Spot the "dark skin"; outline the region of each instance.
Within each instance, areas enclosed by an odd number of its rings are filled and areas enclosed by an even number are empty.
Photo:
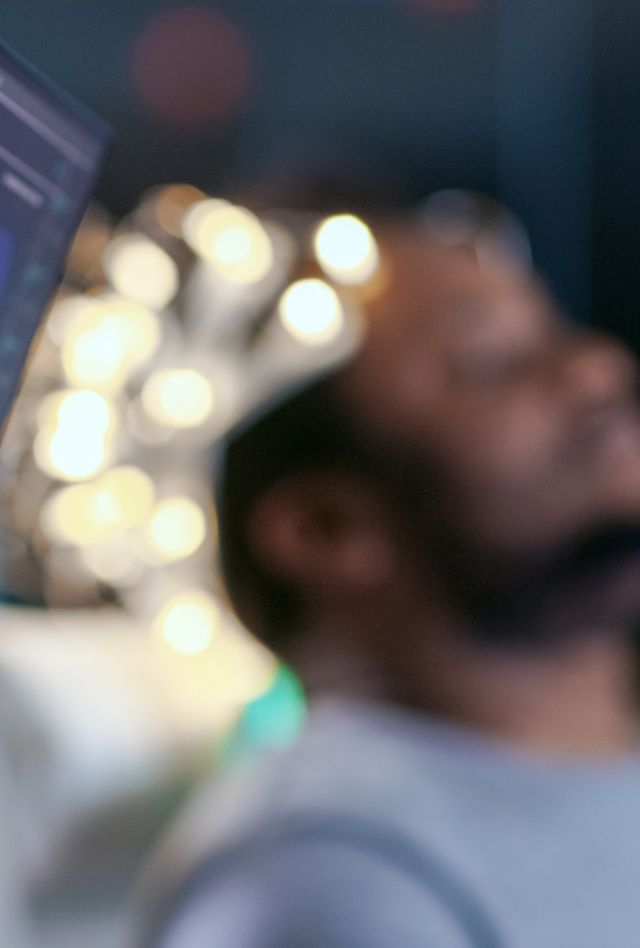
[[[616,342],[569,325],[543,286],[530,276],[497,266],[480,268],[471,252],[436,248],[418,233],[388,227],[381,239],[387,282],[368,308],[369,328],[364,348],[336,380],[341,400],[353,421],[394,457],[410,456],[414,467],[424,465],[424,486],[413,514],[372,479],[345,472],[314,472],[276,484],[259,502],[249,529],[254,548],[265,564],[304,596],[307,619],[289,656],[312,691],[385,700],[417,708],[533,751],[565,757],[615,757],[637,746],[637,718],[633,700],[634,664],[627,629],[640,612],[640,545],[564,574],[559,565],[584,537],[611,524],[640,526],[640,413],[635,398],[637,375],[633,358]],[[518,628],[518,646],[480,628],[486,622]],[[495,601],[490,621],[468,603]]]

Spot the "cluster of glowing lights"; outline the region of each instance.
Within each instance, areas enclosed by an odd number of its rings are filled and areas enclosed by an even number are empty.
[[[175,261],[156,243],[142,234],[130,234],[118,237],[110,243],[104,254],[103,265],[110,282],[117,292],[131,300],[153,309],[162,309],[171,302],[179,287],[179,275]]]
[[[222,359],[213,373],[197,357],[181,359],[164,341],[159,311],[170,305],[179,292],[180,276],[175,261],[155,241],[140,233],[129,233],[112,239],[103,256],[103,268],[114,293],[67,298],[54,308],[49,335],[60,348],[64,377],[72,388],[49,397],[41,407],[34,451],[38,465],[52,478],[69,482],[54,489],[42,509],[41,531],[53,543],[72,548],[85,573],[120,590],[141,584],[135,595],[149,595],[145,582],[149,569],[169,567],[201,552],[213,530],[205,508],[179,492],[158,500],[153,481],[145,471],[131,465],[112,467],[118,419],[113,399],[123,406],[132,438],[153,445],[175,440],[177,430],[201,430],[205,438],[234,412],[235,362]],[[157,192],[153,205],[154,226],[185,240],[201,261],[195,269],[222,309],[242,306],[245,300],[270,306],[278,285],[284,285],[275,313],[283,359],[300,356],[300,344],[323,358],[348,330],[352,313],[339,289],[366,285],[375,276],[380,263],[377,244],[367,224],[350,214],[326,218],[312,235],[316,269],[322,277],[277,284],[295,258],[294,236],[227,201],[210,199],[185,184]],[[203,669],[214,693],[240,705],[257,697],[273,685],[277,665],[272,655],[235,627],[221,603],[192,577],[193,586],[170,585],[177,594],[163,600],[151,624],[154,637],[173,655],[200,659],[190,667]],[[185,445],[201,435],[183,436]],[[156,355],[157,362],[141,372]],[[189,575],[189,562],[181,568]]]
[[[80,308],[69,318],[65,327],[61,353],[64,372],[67,379],[73,385],[91,387],[113,392],[122,387],[132,372],[147,361],[155,352],[161,341],[161,332],[158,317],[146,306],[115,296],[108,296],[97,300],[88,300],[85,308]]]
[[[314,235],[313,242],[315,255],[326,275],[343,285],[356,286],[365,283],[372,279],[379,265],[379,255],[376,242],[370,229],[361,219],[349,214],[343,214],[330,217],[319,226]]]
[[[141,391],[141,399],[144,410],[151,419],[159,424],[170,428],[183,429],[195,428],[204,424],[212,415],[216,406],[214,390],[209,380],[198,370],[187,368],[159,369],[150,375]]]
[[[144,471],[133,466],[114,467],[93,482],[73,485],[62,489],[53,494],[44,507],[42,517],[43,528],[48,537],[57,542],[82,547],[96,544],[123,533],[144,522],[153,508],[155,492],[152,480]]]
[[[206,536],[206,520],[202,509],[192,500],[182,495],[162,499],[155,507],[149,518],[145,532],[145,540],[154,557],[163,562],[172,562],[189,557],[200,548]]]
[[[335,290],[322,280],[311,278],[296,281],[285,291],[280,300],[279,307],[280,320],[289,334],[298,341],[308,345],[325,345],[335,340],[343,330],[345,318],[342,304]]]
[[[52,478],[69,481],[82,481],[97,475],[109,463],[116,420],[114,405],[97,391],[78,389],[56,393],[46,398],[39,412],[40,427],[34,443],[34,457],[39,467]]]
[[[184,218],[183,230],[185,239],[192,249],[211,265],[223,280],[239,286],[251,286],[264,280],[274,267],[274,253],[271,238],[257,217],[245,209],[221,200],[208,199],[193,205]]]
[[[201,590],[196,589],[183,592],[171,598],[164,604],[154,622],[156,632],[173,651],[185,656],[195,656],[203,654],[210,648],[218,633],[222,620],[220,607],[209,594]]]

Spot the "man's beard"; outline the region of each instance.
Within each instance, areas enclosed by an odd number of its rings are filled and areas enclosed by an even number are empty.
[[[377,483],[391,501],[427,587],[436,581],[451,607],[460,615],[469,634],[476,642],[526,651],[550,648],[579,637],[608,634],[614,629],[627,630],[640,620],[640,519],[601,519],[542,551],[492,549],[487,542],[474,543],[471,530],[452,513],[459,508],[451,493],[451,479],[445,466],[399,444],[380,443],[371,434],[351,424],[351,443],[359,469]],[[617,588],[621,576],[627,589],[622,596]]]
[[[469,634],[478,642],[523,650],[554,647],[578,638],[610,633],[613,628],[627,628],[640,618],[640,523],[612,521],[594,525],[546,553],[504,555],[489,549],[475,549],[462,538],[455,540],[452,534],[439,545],[437,570],[450,598],[465,618]],[[637,594],[620,591],[621,579],[633,565]]]
[[[377,472],[391,491],[410,543],[429,584],[435,579],[475,641],[502,647],[527,650],[553,647],[581,636],[607,634],[614,628],[626,629],[640,618],[640,520],[599,520],[542,550],[493,549],[487,541],[474,543],[469,525],[459,521],[454,512],[459,508],[449,492],[447,472],[416,457],[396,454],[392,464]],[[624,596],[619,589],[621,580],[625,583]]]

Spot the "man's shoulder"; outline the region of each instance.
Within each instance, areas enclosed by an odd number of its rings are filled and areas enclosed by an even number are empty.
[[[177,905],[206,877],[212,879],[235,863],[268,861],[272,852],[295,851],[302,860],[306,851],[351,849],[375,860],[405,860],[410,871],[417,852],[412,840],[416,830],[415,802],[419,799],[420,811],[435,832],[442,829],[442,795],[437,773],[429,780],[429,768],[416,762],[401,730],[386,729],[363,713],[337,703],[314,710],[306,727],[294,745],[285,749],[263,754],[226,774],[206,781],[188,806],[157,856],[148,887],[156,904]]]
[[[307,728],[293,747],[266,756],[205,787],[188,810],[166,852],[170,874],[156,890],[161,906],[155,927],[174,932],[167,944],[191,945],[192,932],[209,927],[228,934],[230,945],[254,946],[252,931],[261,931],[259,945],[300,946],[301,931],[314,919],[314,937],[325,939],[324,944],[353,945],[369,930],[366,945],[386,944],[406,927],[406,943],[412,945],[413,929],[433,933],[435,943],[467,946],[457,907],[481,915],[448,867],[441,843],[445,805],[436,771],[430,781],[428,760],[417,761],[403,734],[398,734],[338,705],[313,714]],[[474,918],[475,928],[484,923]]]
[[[295,743],[285,748],[259,753],[233,767],[223,775],[215,774],[202,783],[169,836],[164,849],[171,852],[170,862],[185,869],[216,853],[223,853],[243,845],[245,841],[314,831],[312,827],[354,818],[383,824],[397,821],[407,811],[400,803],[400,797],[410,795],[419,778],[422,804],[437,791],[436,773],[431,787],[423,772],[418,776],[409,753],[400,746],[396,735],[385,734],[374,726],[365,725],[349,708],[336,705],[322,708],[313,714]]]

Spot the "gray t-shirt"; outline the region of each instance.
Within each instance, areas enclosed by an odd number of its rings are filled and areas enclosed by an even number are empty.
[[[516,948],[637,948],[640,943],[640,755],[609,763],[591,761],[563,762],[522,752],[420,714],[377,704],[333,702],[312,709],[307,729],[294,748],[204,796],[193,809],[168,852],[170,864],[198,866],[173,902],[157,946],[164,948]]]

